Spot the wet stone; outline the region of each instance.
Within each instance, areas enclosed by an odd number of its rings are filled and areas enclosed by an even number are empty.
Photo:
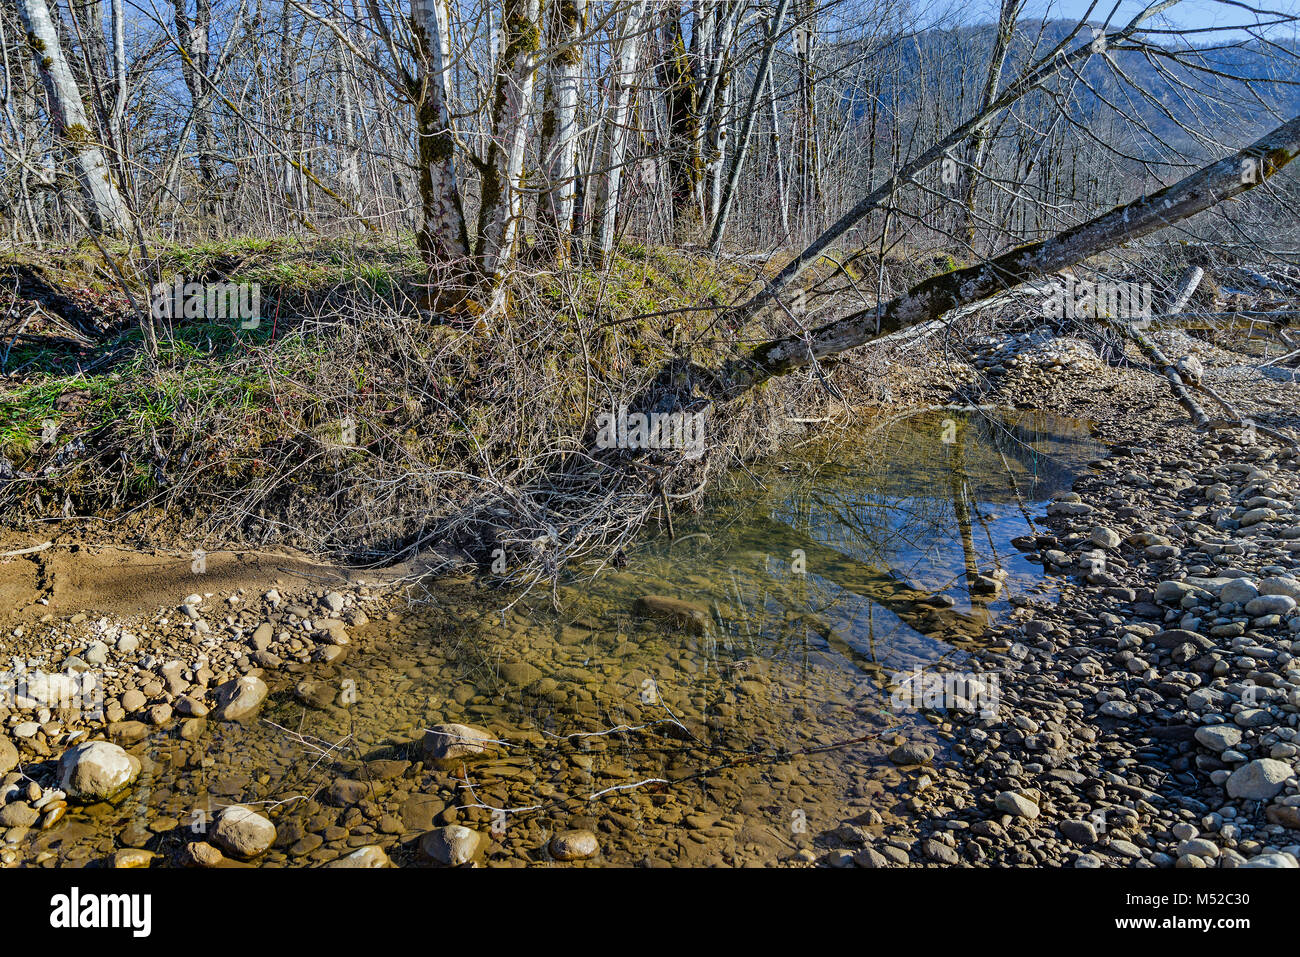
[[[420,840],[420,850],[429,859],[441,864],[451,866],[459,866],[472,861],[478,850],[482,836],[477,832],[461,825],[450,825],[427,833]]]
[[[555,835],[549,843],[550,854],[556,859],[562,861],[573,861],[596,856],[600,850],[597,838],[590,830],[581,829],[561,832]]]

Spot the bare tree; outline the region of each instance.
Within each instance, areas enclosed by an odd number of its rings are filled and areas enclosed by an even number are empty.
[[[579,106],[581,94],[582,37],[587,27],[587,0],[554,0],[551,7],[548,29],[548,46],[549,68],[542,128],[541,164],[546,174],[545,191],[541,201],[538,245],[550,248],[555,258],[563,262],[568,255],[578,177],[577,162],[579,131]]]
[[[62,45],[45,0],[17,0],[18,12],[28,32],[28,41],[46,92],[47,107],[56,135],[69,154],[87,205],[87,217],[91,228],[110,234],[126,235],[131,228],[132,217],[118,186],[113,180],[102,150],[90,130],[82,96],[63,51]]]
[[[784,374],[887,334],[941,317],[961,307],[981,301],[1013,287],[1083,261],[1120,244],[1129,243],[1188,218],[1264,183],[1300,154],[1300,117],[1296,117],[1229,157],[1206,166],[1178,182],[1040,242],[1012,249],[987,262],[930,277],[889,302],[860,311],[811,331],[764,343],[728,370],[726,386],[730,390],[748,388],[776,375]]]
[[[420,70],[415,90],[419,169],[418,176],[422,218],[418,242],[427,262],[439,264],[458,264],[464,270],[470,255],[465,216],[457,177],[455,136],[450,115],[450,48],[447,0],[412,0],[412,28]]]

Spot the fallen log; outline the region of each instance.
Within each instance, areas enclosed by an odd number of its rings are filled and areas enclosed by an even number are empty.
[[[1235,154],[1205,166],[1176,183],[1044,240],[1013,249],[986,263],[932,276],[889,302],[860,311],[810,331],[768,341],[742,357],[728,362],[712,376],[715,394],[733,397],[775,376],[801,369],[823,358],[862,345],[886,334],[940,318],[948,313],[1082,261],[1120,244],[1132,242],[1245,192],[1270,178],[1300,153],[1300,115],[1283,124]],[[1246,183],[1240,173],[1244,163],[1252,163],[1261,173]]]
[[[1207,428],[1209,417],[1192,396],[1183,378],[1174,365],[1139,327],[1137,323],[1130,323],[1123,327],[1128,338],[1134,342],[1142,353],[1167,380],[1175,397],[1189,413],[1195,426],[1199,429]]]

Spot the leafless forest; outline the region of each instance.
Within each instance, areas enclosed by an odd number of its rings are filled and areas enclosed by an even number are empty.
[[[1127,16],[1095,3],[1075,19],[1028,17],[1017,0],[983,12],[934,2],[656,0],[637,2],[367,3],[175,1],[167,5],[9,0],[0,9],[3,70],[0,172],[4,236],[11,243],[65,243],[89,232],[114,235],[147,249],[151,241],[296,234],[417,234],[430,265],[452,268],[496,288],[510,272],[609,250],[620,240],[754,254],[808,247],[940,246],[965,259],[1050,236],[1236,151],[1290,118],[1297,102],[1297,48],[1290,13],[1223,3],[1218,27],[1178,28],[1172,0]],[[1237,244],[1274,211],[1256,203],[1198,226],[1199,233]]]
[[[1300,8],[1295,0],[1082,0],[302,0],[0,0],[0,654],[28,662],[0,700],[0,867],[448,866],[576,863],[823,866],[1289,867],[1300,859],[1300,216]],[[1059,894],[1039,902],[999,881],[978,883],[1019,915],[1060,922]],[[1071,897],[1074,925],[1114,916]],[[188,922],[190,899],[158,909]]]
[[[994,298],[1087,262],[1101,279],[1153,283],[1166,303],[1186,266],[1272,269],[1287,284],[1296,245],[1296,179],[1285,169],[1300,143],[1300,68],[1293,12],[1228,2],[1180,21],[1177,0],[1128,11],[1096,5],[1063,13],[1010,0],[984,11],[940,2],[661,0],[366,3],[174,0],[170,5],[4,0],[0,8],[0,232],[18,258],[7,327],[6,374],[81,372],[85,356],[39,352],[43,322],[60,327],[44,346],[101,350],[100,373],[133,353],[133,380],[176,400],[159,413],[152,393],[130,410],[106,383],[95,411],[119,433],[101,451],[113,478],[87,483],[117,506],[156,493],[175,497],[202,456],[181,450],[226,435],[218,472],[231,482],[270,458],[286,468],[325,418],[361,424],[362,445],[386,462],[405,453],[387,441],[433,408],[441,418],[416,432],[466,431],[479,440],[413,478],[405,465],[369,483],[365,506],[341,504],[342,484],[327,494],[337,525],[320,541],[376,541],[412,543],[428,519],[378,533],[361,514],[402,512],[400,485],[426,489],[436,515],[465,500],[464,474],[528,518],[524,542],[554,527],[544,513],[569,494],[585,460],[570,457],[600,410],[622,401],[730,401],[758,384],[880,337],[931,333]],[[150,290],[178,275],[212,281],[285,240],[365,260],[368,249],[407,250],[417,267],[365,264],[383,301],[319,297],[295,304],[266,280],[271,345],[244,338],[238,362],[285,375],[276,343],[291,319],[330,322],[335,361],[295,383],[312,409],[291,420],[294,446],[272,441],[255,461],[246,434],[231,436],[221,399],[185,402],[150,378],[177,374],[184,323],[159,322]],[[72,248],[91,258],[88,283],[113,321],[89,308],[62,313],[29,277],[34,262]],[[14,435],[32,440],[69,386],[56,376],[13,400]],[[618,285],[628,259],[672,253],[691,263],[666,290]],[[257,493],[222,512],[241,524],[292,486],[257,477]],[[525,508],[502,477],[544,474],[548,507]],[[452,327],[471,344],[450,364],[432,329]],[[437,379],[477,385],[446,403]],[[383,367],[366,387],[348,363]],[[596,503],[586,500],[568,513],[577,530]],[[300,264],[272,263],[288,286]],[[635,513],[665,501],[653,490]]]

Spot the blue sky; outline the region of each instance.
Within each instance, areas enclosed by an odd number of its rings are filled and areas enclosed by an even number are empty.
[[[1214,0],[1183,0],[1162,15],[1173,27],[1195,29],[1238,26],[1255,23],[1256,15],[1240,6]],[[1077,19],[1087,11],[1089,4],[1084,0],[1029,0],[1024,16]],[[1248,5],[1289,15],[1300,15],[1300,0],[1258,0]],[[1126,23],[1148,4],[1129,0],[1123,0],[1112,22],[1119,24]],[[1104,20],[1115,6],[1115,0],[1100,0],[1090,18],[1096,21]],[[988,0],[978,0],[981,6],[987,6],[990,20],[996,19],[995,4]],[[1195,42],[1207,42],[1211,39],[1223,39],[1225,34],[1202,34]],[[1289,35],[1296,30],[1292,25],[1279,28]],[[1231,38],[1237,39],[1245,34],[1238,30]],[[1260,19],[1264,22],[1275,18],[1265,14]]]

